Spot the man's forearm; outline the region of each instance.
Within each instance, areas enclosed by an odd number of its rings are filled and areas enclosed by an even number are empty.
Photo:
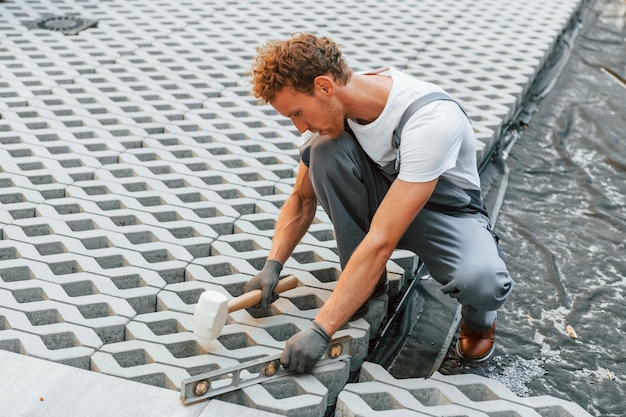
[[[431,195],[437,183],[436,179],[425,183],[413,183],[397,180],[393,183],[375,214],[368,232],[363,240],[351,256],[339,279],[333,292],[314,320],[330,335],[334,334],[371,295],[384,269],[389,258],[408,226],[417,215]]]
[[[272,246],[269,253],[268,259],[276,260],[284,264],[307,231],[314,219],[317,203],[315,199],[303,199],[293,194],[285,203],[279,215],[275,229],[275,233],[272,242]]]
[[[332,335],[347,322],[363,303],[367,302],[381,276],[388,260],[394,248],[387,249],[383,246],[366,238],[352,255],[340,277],[330,297],[321,309],[315,320],[328,334]]]

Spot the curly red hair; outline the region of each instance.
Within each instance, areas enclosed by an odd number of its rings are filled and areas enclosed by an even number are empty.
[[[286,87],[290,87],[298,92],[313,94],[313,82],[316,77],[322,75],[331,75],[338,84],[345,85],[349,80],[353,71],[346,62],[338,45],[332,40],[326,37],[318,37],[309,33],[294,33],[290,39],[269,41],[264,45],[258,48],[251,72],[253,92],[254,96],[270,103],[276,93]]]

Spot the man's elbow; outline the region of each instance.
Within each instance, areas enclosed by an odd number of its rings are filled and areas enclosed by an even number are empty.
[[[389,237],[387,233],[377,233],[370,231],[369,236],[370,243],[372,246],[373,252],[377,258],[384,259],[385,262],[390,258],[396,248],[397,242]]]

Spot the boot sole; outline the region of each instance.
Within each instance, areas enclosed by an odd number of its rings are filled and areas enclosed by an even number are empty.
[[[464,356],[460,350],[458,341],[455,347],[455,354],[459,363],[468,366],[479,366],[483,365],[489,361],[492,357],[495,351],[495,342],[487,354],[480,358],[471,358]]]

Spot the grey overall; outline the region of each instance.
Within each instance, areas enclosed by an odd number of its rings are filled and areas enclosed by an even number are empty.
[[[411,223],[396,248],[412,251],[422,260],[433,278],[443,285],[442,291],[460,302],[462,306],[462,316],[470,330],[483,330],[490,327],[496,318],[496,309],[501,306],[515,284],[510,277],[490,225],[479,191],[462,189],[444,178],[439,178],[436,188],[425,206]],[[358,143],[350,130],[346,129],[340,137],[334,139],[319,137],[301,147],[302,162],[309,167],[309,173],[317,198],[332,221],[336,236],[338,252],[342,269],[368,231],[373,217],[382,200],[397,176],[399,159],[381,168],[371,160]],[[435,100],[454,100],[445,94],[436,93],[424,97],[408,108],[394,134],[397,147],[404,124],[417,109]]]

